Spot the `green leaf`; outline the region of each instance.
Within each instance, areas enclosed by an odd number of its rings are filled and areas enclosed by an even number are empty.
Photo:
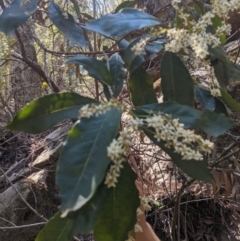
[[[212,67],[213,65],[215,75],[221,88],[226,89],[229,83],[230,77],[230,70],[228,57],[227,57],[225,52],[221,46],[218,47],[213,49],[211,48],[209,48],[209,52],[211,53],[210,60]]]
[[[120,93],[123,87],[124,81],[126,79],[127,75],[126,69],[124,67],[124,63],[122,59],[119,55],[119,54],[116,53],[110,57],[109,62],[110,72],[112,77],[113,83],[112,89],[114,97],[116,98]]]
[[[125,1],[118,5],[115,10],[115,13],[119,12],[120,10],[127,7],[131,7],[135,5],[139,0],[134,0],[136,1]]]
[[[184,124],[186,128],[199,128],[208,134],[213,136],[217,136],[222,134],[230,128],[236,123],[222,114],[219,115],[215,113],[208,110],[200,111],[188,106],[179,104],[174,102],[163,102],[165,103],[147,105],[136,108],[133,112],[138,116],[143,117],[149,116],[151,114],[157,114],[161,112],[171,115],[173,119],[179,119],[179,122]]]
[[[141,53],[140,55],[136,55],[131,49],[134,45],[138,43],[138,42],[145,37],[141,36],[131,42],[126,48],[126,50],[120,52],[122,58],[126,65],[129,70],[130,74],[132,74],[136,69],[140,67],[145,60],[145,53]],[[119,45],[120,46],[124,44],[126,47],[127,43],[122,41],[121,42]]]
[[[223,25],[222,20],[219,16],[215,15],[214,18],[211,19],[212,23],[212,27],[215,31],[220,27]],[[227,41],[226,37],[223,33],[220,37],[221,44],[222,44],[224,45]]]
[[[32,14],[37,10],[37,0],[33,0],[29,1],[25,0],[14,0],[10,5],[9,7],[4,8],[1,14],[0,15],[0,31],[4,32],[7,36],[8,35],[14,32],[20,25],[24,24],[31,15]]]
[[[229,116],[227,105],[226,107],[225,104],[217,98],[215,97],[214,96],[215,102],[215,108],[214,112],[218,114],[223,114],[227,116]]]
[[[162,141],[158,142],[154,137],[151,131],[151,129],[145,127],[141,127],[144,132],[149,138],[151,140],[157,145],[165,152],[169,155],[174,163],[175,164],[185,173],[190,177],[197,180],[208,181],[212,181],[213,179],[211,174],[207,167],[207,166],[203,161],[189,160],[182,160],[182,156],[174,152],[173,148],[169,149],[170,148],[165,147],[165,142]]]
[[[128,232],[132,230],[137,221],[136,215],[136,211],[140,204],[138,191],[135,185],[136,176],[127,162],[125,162],[124,167],[121,171],[121,175],[118,178],[118,182],[116,188],[110,188],[109,193],[106,200],[101,212],[97,220],[97,223],[94,229],[94,236],[97,241],[125,241],[128,236]]]
[[[71,236],[76,235],[85,235],[90,233],[93,229],[97,221],[97,218],[99,214],[102,210],[102,208],[105,204],[106,200],[110,193],[110,190],[103,182],[98,188],[95,194],[94,195],[81,209],[69,214],[68,217],[74,219],[74,223],[72,226],[71,232]]]
[[[163,48],[163,44],[167,41],[164,39],[160,39],[160,38],[147,44],[145,47],[146,52],[151,55],[155,55],[159,53]]]
[[[136,10],[138,9],[130,8],[125,8],[120,11],[120,12],[113,14],[109,14],[95,20],[91,20],[86,23],[86,28],[95,32],[99,33],[108,37],[115,36],[121,36],[134,30],[137,30],[146,27],[153,26],[161,24],[161,21],[154,17],[146,13]]]
[[[108,85],[112,85],[112,79],[111,75],[106,66],[104,62],[100,60],[93,58],[81,55],[80,55],[69,58],[65,63],[67,64],[72,63],[73,63],[82,65],[84,69],[88,71],[88,74],[92,77],[97,79]]]
[[[232,62],[229,61],[228,65],[229,63],[230,79],[231,79],[235,81],[237,80],[238,82],[240,79],[240,71],[239,67],[235,66]]]
[[[232,98],[232,97],[229,93],[222,89],[219,91],[221,91],[221,95],[222,99],[224,102],[225,103],[233,109],[239,112],[240,112],[240,106],[236,100]]]
[[[77,26],[72,15],[68,13],[66,13],[66,16],[64,16],[59,6],[55,3],[51,1],[49,4],[48,13],[49,11],[49,16],[52,21],[56,26],[66,37],[67,38],[74,43],[80,46],[87,47],[88,47],[88,42],[85,40],[82,29],[81,28]]]
[[[118,131],[120,120],[120,111],[117,109],[113,109],[104,114],[102,114],[96,117],[94,116],[90,118],[81,118],[81,120],[77,122],[70,132],[66,143],[64,146],[58,162],[56,177],[56,182],[60,190],[59,194],[62,201],[60,208],[65,216],[68,212],[77,210],[87,203],[94,194],[105,176],[105,173],[110,161],[109,157],[107,155],[107,148]]]
[[[193,81],[190,75],[188,70],[185,66],[184,64],[178,56],[174,53],[169,52],[165,52],[165,53],[162,60],[161,67],[160,75],[162,79],[161,82],[162,90],[164,97],[164,101],[168,101],[170,100],[178,102],[179,104],[183,104],[191,106],[193,106],[194,98],[194,86]]]
[[[59,212],[57,212],[47,223],[44,227],[39,233],[35,241],[66,241],[70,240],[70,236],[69,236],[74,220],[72,220],[68,218],[62,218],[60,217],[61,213]]]
[[[73,118],[78,116],[78,110],[86,104],[93,103],[98,103],[95,100],[87,97],[84,97],[74,93],[59,93],[57,94],[52,94],[45,96],[33,101],[28,104],[21,110],[18,113],[13,119],[11,123],[7,125],[7,128],[16,131],[22,131],[26,133],[31,133],[33,134],[40,133],[52,127],[59,122],[65,119],[69,118]]]
[[[149,74],[141,67],[140,67],[130,75],[129,87],[131,94],[131,99],[134,105],[135,106],[139,106],[153,103],[157,103],[157,99],[153,88],[153,82]]]
[[[195,92],[195,96],[196,98],[199,102],[200,103],[203,110],[207,109],[211,111],[214,111],[215,107],[215,101],[213,97],[211,95],[209,91],[202,88],[196,85],[195,86],[194,90]]]

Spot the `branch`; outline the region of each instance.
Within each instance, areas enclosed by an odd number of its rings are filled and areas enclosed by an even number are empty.
[[[14,226],[0,227],[0,230],[4,230],[15,229],[27,228],[41,225],[45,225],[47,223],[45,222],[39,222],[41,223],[27,224],[29,225]]]
[[[33,208],[32,208],[22,195],[16,188],[10,180],[2,169],[1,167],[0,170],[3,174],[8,182],[9,182],[11,186],[15,191],[20,198],[29,209],[37,216],[46,222],[47,221],[49,221],[41,215]]]

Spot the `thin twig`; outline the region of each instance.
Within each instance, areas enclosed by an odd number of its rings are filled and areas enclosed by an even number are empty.
[[[34,209],[30,206],[30,205],[25,199],[22,195],[16,188],[7,176],[4,171],[0,168],[0,170],[3,174],[8,182],[9,182],[12,187],[16,192],[20,198],[29,209],[35,214],[39,217],[46,222],[47,221],[49,221],[41,215]]]
[[[41,225],[45,225],[47,223],[45,222],[39,222],[41,223],[27,224],[28,225],[15,226],[1,227],[0,226],[0,230],[4,230],[15,229],[27,228]]]

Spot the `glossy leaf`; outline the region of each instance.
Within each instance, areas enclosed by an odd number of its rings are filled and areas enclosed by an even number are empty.
[[[59,212],[57,212],[47,223],[44,227],[39,233],[35,241],[69,241],[70,239],[70,233],[74,220],[72,220],[68,218],[62,218],[60,217],[61,213]]]
[[[82,65],[84,69],[88,71],[88,74],[92,77],[97,79],[108,85],[112,85],[112,79],[111,75],[106,66],[104,62],[100,60],[93,58],[81,55],[80,55],[69,58],[66,62],[66,64],[73,63]]]
[[[236,100],[232,98],[232,97],[229,93],[224,90],[221,89],[221,97],[224,102],[225,103],[233,109],[239,112],[240,112],[240,106]]]
[[[118,182],[116,188],[110,188],[109,193],[101,212],[98,218],[96,226],[94,228],[94,236],[97,241],[123,241],[127,240],[128,232],[132,230],[137,221],[136,215],[136,211],[140,204],[138,191],[135,185],[136,176],[127,162],[125,162],[124,167],[121,171],[121,175],[118,178]]]
[[[109,14],[95,20],[91,20],[86,23],[86,28],[95,32],[99,33],[108,37],[113,36],[121,36],[134,30],[137,30],[146,27],[153,26],[161,24],[161,21],[151,15],[148,14],[137,10],[138,9],[130,8],[125,8],[120,11],[120,12],[113,14]]]
[[[13,130],[18,131],[22,131],[26,133],[34,133],[32,134],[40,133],[52,127],[59,122],[65,119],[69,118],[73,118],[78,116],[78,110],[86,104],[93,103],[98,103],[95,100],[87,97],[84,97],[74,93],[59,93],[57,94],[50,94],[33,101],[28,104],[21,110],[18,113],[13,119],[11,123],[7,125],[7,128]]]
[[[67,141],[63,148],[62,152],[59,159],[56,176],[56,182],[60,189],[59,195],[62,201],[60,208],[64,215],[65,216],[68,212],[78,210],[89,201],[96,191],[99,185],[103,180],[107,168],[110,162],[110,160],[107,154],[107,148],[118,131],[120,120],[120,111],[117,109],[113,109],[104,114],[102,114],[96,117],[94,116],[90,118],[81,118],[81,120],[77,122],[69,133]]]
[[[100,212],[101,212],[107,198],[110,194],[111,192],[109,188],[103,183],[98,187],[98,188],[95,194],[94,195],[81,209],[69,214],[68,217],[74,220],[71,231],[71,236],[76,235],[86,235],[90,233],[93,229],[97,221],[97,218]]]
[[[4,32],[7,36],[8,35],[14,32],[20,25],[25,23],[31,15],[32,14],[37,10],[37,0],[29,0],[31,1],[23,0],[14,0],[10,5],[9,7],[4,8],[1,14],[0,15],[0,31]]]
[[[124,81],[126,79],[127,75],[126,69],[124,67],[124,63],[122,59],[119,55],[119,54],[116,53],[110,57],[109,62],[110,72],[112,77],[113,83],[112,89],[114,97],[116,98],[120,93],[123,87]]]
[[[211,96],[210,92],[196,85],[195,86],[194,90],[195,92],[195,96],[196,98],[199,102],[200,103],[203,110],[207,109],[211,111],[214,111],[215,107],[215,101],[213,97]]]
[[[149,74],[141,67],[140,67],[130,75],[129,87],[131,94],[131,99],[134,105],[135,106],[139,106],[153,103],[157,103],[157,99],[153,88],[153,82]]]
[[[175,101],[179,103],[179,104],[183,104],[191,106],[193,106],[194,98],[194,86],[193,81],[190,75],[188,70],[178,56],[174,53],[169,52],[165,52],[165,53],[162,60],[161,67],[160,75],[162,79],[161,81],[162,91],[162,92],[164,96],[164,101]]]
[[[126,50],[120,52],[121,56],[125,63],[131,75],[137,68],[138,68],[142,65],[145,60],[145,54],[144,52],[138,55],[137,55],[132,51],[132,47],[135,45],[145,37],[143,37],[141,36],[134,40],[129,44],[126,41],[124,44],[122,40],[121,43],[119,45],[121,48],[121,45],[127,46],[126,49]]]
[[[120,10],[127,7],[131,7],[135,5],[139,0],[134,0],[136,1],[125,1],[118,5],[115,10],[115,13],[119,12]]]
[[[186,128],[197,128],[201,129],[208,134],[213,136],[217,136],[222,134],[230,128],[236,123],[222,114],[219,115],[215,113],[208,110],[200,111],[188,106],[179,104],[174,102],[165,102],[160,104],[151,104],[136,108],[133,112],[138,116],[144,117],[150,114],[158,114],[160,110],[160,112],[166,113],[171,115],[173,119],[179,119],[179,122],[184,124]]]
[[[165,147],[165,142],[162,141],[158,142],[154,137],[151,131],[151,129],[142,127],[142,129],[144,132],[149,138],[151,140],[157,145],[165,152],[169,155],[174,163],[178,167],[185,173],[190,177],[197,180],[208,181],[212,181],[213,179],[211,174],[207,166],[203,161],[189,160],[182,160],[182,156],[178,154],[173,151],[172,147],[171,149]]]
[[[66,37],[67,38],[74,43],[80,46],[87,47],[88,47],[88,42],[85,40],[82,29],[81,28],[77,26],[72,15],[68,13],[67,12],[65,17],[65,14],[64,16],[60,8],[57,4],[52,1],[49,4],[48,13],[49,11],[49,16],[52,21],[56,26]]]

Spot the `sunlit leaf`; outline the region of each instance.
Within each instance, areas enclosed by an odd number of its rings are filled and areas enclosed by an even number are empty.
[[[69,118],[73,118],[78,116],[78,110],[86,104],[93,103],[97,103],[95,100],[87,97],[84,97],[74,93],[60,93],[56,94],[52,94],[45,96],[33,101],[28,104],[21,110],[18,113],[13,119],[11,123],[7,125],[7,128],[13,130],[18,131],[22,131],[28,133],[40,133],[52,127],[59,122],[65,119]]]
[[[134,30],[137,30],[145,27],[154,26],[162,23],[161,22],[161,21],[151,15],[148,14],[137,10],[138,9],[130,8],[125,8],[120,11],[120,12],[113,14],[104,15],[104,16],[100,18],[95,20],[91,20],[86,23],[86,28],[93,31],[109,37],[112,36],[121,36]]]
[[[4,8],[0,16],[0,31],[1,31],[8,35],[14,32],[14,30],[22,24],[24,24],[31,15],[32,14],[37,10],[37,0],[29,0],[31,1],[25,0],[14,0],[10,5],[9,7]]]
[[[236,100],[234,99],[233,98],[229,93],[224,90],[221,89],[220,92],[221,90],[221,97],[224,102],[225,103],[230,107],[235,110],[239,112],[240,112],[240,106]]]
[[[164,101],[175,101],[179,103],[179,104],[183,104],[191,106],[193,106],[194,98],[194,86],[193,81],[189,72],[185,65],[175,53],[167,52],[165,52],[161,64],[161,68],[160,72],[161,80],[162,92],[164,96]]]
[[[52,1],[49,4],[48,13],[49,11],[49,16],[52,21],[61,32],[71,41],[79,46],[88,47],[88,43],[85,39],[81,28],[77,26],[72,15],[66,12],[64,16],[63,13],[58,5]]]
[[[135,185],[136,176],[127,162],[125,162],[124,167],[121,171],[121,174],[118,180],[116,188],[110,188],[109,193],[106,200],[101,212],[97,220],[97,223],[94,229],[94,236],[97,241],[123,241],[127,240],[128,232],[132,230],[137,221],[136,211],[140,204],[138,191]]]
[[[88,71],[88,74],[92,77],[97,79],[108,85],[112,85],[112,79],[111,75],[106,66],[104,62],[100,60],[86,56],[80,55],[69,58],[66,62],[66,64],[73,63],[82,65],[84,69]]]
[[[60,208],[65,216],[68,212],[77,210],[87,203],[94,194],[105,176],[106,170],[110,162],[110,160],[107,154],[107,148],[118,131],[120,120],[120,111],[117,109],[113,109],[96,117],[84,118],[77,122],[69,133],[67,141],[62,150],[57,167],[56,178],[56,182],[60,189],[59,194],[62,202]]]

